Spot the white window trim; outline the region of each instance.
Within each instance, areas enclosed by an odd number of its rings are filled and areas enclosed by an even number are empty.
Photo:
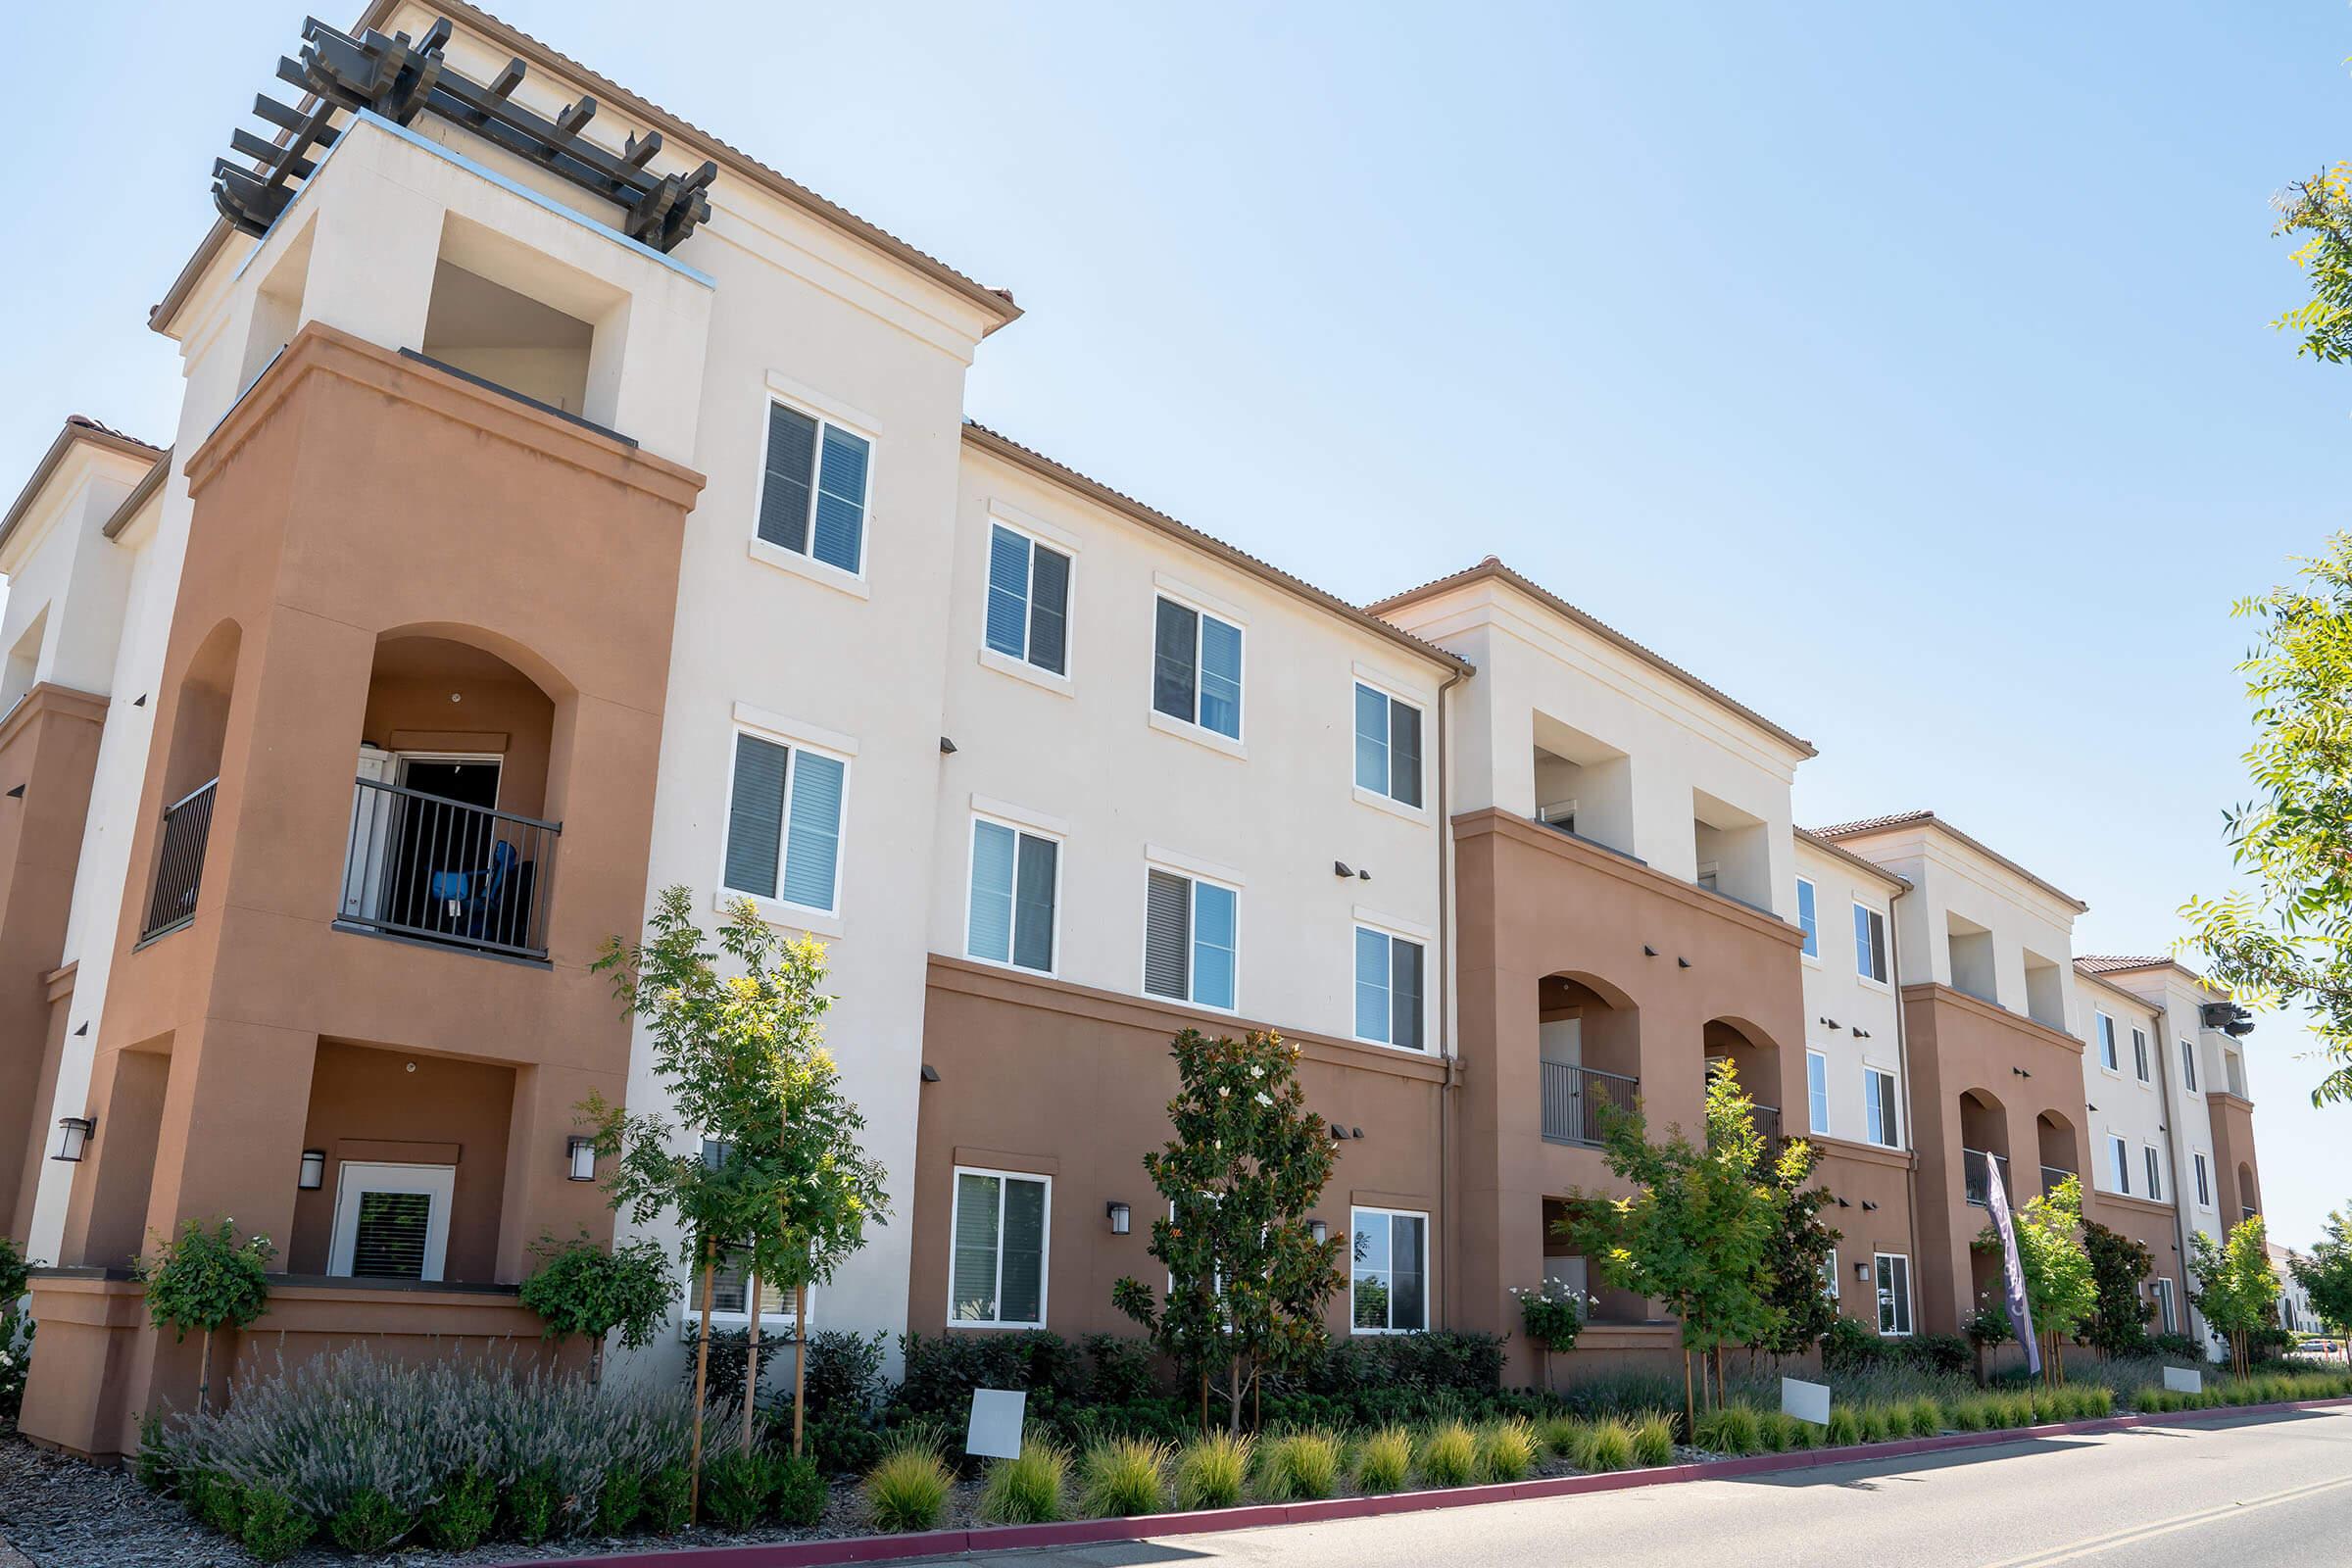
[[[681,1304],[678,1338],[691,1344],[700,1330],[701,1320],[700,1302],[701,1271],[699,1265],[689,1272]],[[748,1329],[751,1319],[750,1311],[731,1311],[714,1309],[710,1317],[713,1332]],[[770,1332],[791,1327],[796,1317],[788,1305],[772,1310],[762,1310],[759,1315],[763,1336]],[[811,1323],[816,1321],[815,1303],[818,1288],[812,1285],[808,1289],[809,1318]],[[789,1300],[789,1295],[778,1298]]]
[[[2157,1146],[2143,1142],[2141,1146],[2143,1152],[2141,1174],[2148,1181],[2149,1191],[2145,1196],[2152,1201],[2163,1202],[2164,1171],[2163,1157]]]
[[[2160,1332],[2174,1334],[2180,1332],[2173,1282],[2170,1277],[2159,1275],[2153,1281],[2157,1302],[2156,1318],[2163,1326]]]
[[[444,1278],[453,1203],[455,1168],[454,1164],[340,1160],[337,1169],[327,1275],[339,1278],[352,1278],[359,1201],[367,1191],[400,1194],[422,1194],[428,1197],[428,1218],[419,1283],[440,1283]]]
[[[2159,1064],[2152,1055],[2153,1043],[2146,1029],[2134,1025],[2130,1030],[2133,1044],[2133,1064],[2132,1076],[2143,1090],[2153,1091],[2155,1070]],[[2147,1069],[2144,1073],[2140,1070],[2143,1062]]]
[[[721,812],[713,908],[723,914],[738,902],[748,900],[765,922],[816,935],[841,936],[846,926],[848,847],[858,746],[856,739],[816,726],[807,724],[738,702],[733,710],[724,774],[727,809]],[[789,748],[777,870],[778,895],[770,896],[731,888],[727,882],[727,842],[738,738],[745,734]],[[833,907],[825,908],[802,905],[781,897],[790,846],[790,812],[798,776],[800,755],[807,750],[843,764],[841,811],[836,825]]]
[[[1865,1102],[1863,1128],[1863,1142],[1871,1147],[1902,1150],[1908,1147],[1904,1141],[1906,1133],[1903,1080],[1895,1068],[1866,1058],[1861,1064],[1864,1076]],[[1868,1135],[1869,1119],[1877,1100],[1868,1076],[1874,1073],[1884,1076],[1894,1085],[1893,1100],[1895,1126],[1890,1129],[1894,1141],[1883,1144],[1873,1142]]]
[[[1027,518],[1019,520],[1004,514],[1005,509],[992,504],[987,514],[988,531],[983,537],[982,591],[979,661],[984,667],[1021,679],[1062,696],[1074,696],[1075,647],[1073,608],[1078,600],[1078,546],[1065,535]],[[1024,598],[1023,655],[1014,657],[992,647],[987,640],[987,617],[993,563],[993,529],[999,525],[1028,540],[1031,546],[1029,594],[1034,595],[1034,551],[1039,544],[1067,558],[1069,574],[1065,586],[1063,652],[1064,669],[1055,673],[1028,660],[1028,612],[1034,604],[1031,597]]]
[[[1832,1136],[1828,1125],[1815,1127],[1811,1123],[1811,1085],[1812,1063],[1818,1060],[1822,1065],[1823,1106],[1823,1119],[1826,1124],[1830,1120],[1829,1062],[1828,1053],[1808,1047],[1805,1052],[1806,1061],[1806,1093],[1809,1133],[1818,1136]]]
[[[1144,915],[1139,941],[1138,994],[1144,1001],[1191,1007],[1227,1016],[1239,1016],[1242,995],[1244,884],[1236,874],[1206,871],[1208,863],[1147,845]],[[1234,894],[1234,956],[1233,1004],[1222,1005],[1200,1002],[1194,997],[1196,949],[1198,945],[1197,886],[1188,896],[1188,921],[1185,959],[1185,998],[1164,997],[1148,990],[1150,925],[1149,920],[1151,873],[1154,870],[1183,878],[1193,884],[1206,883]]]
[[[1903,1309],[1900,1316],[1912,1326],[1900,1329],[1887,1329],[1882,1325],[1879,1331],[1882,1338],[1909,1338],[1914,1336],[1916,1329],[1916,1303],[1912,1286],[1909,1255],[1874,1251],[1872,1269],[1873,1303],[1875,1309],[1879,1304],[1879,1264],[1882,1259],[1900,1259],[1903,1264]]]
[[[874,477],[883,446],[878,421],[770,370],[762,390],[757,445],[759,466],[749,529],[750,559],[790,571],[858,598],[870,598],[871,534],[874,517]],[[760,538],[758,529],[763,507],[767,469],[768,409],[778,404],[818,421],[811,476],[807,551],[794,552]],[[852,572],[814,557],[816,497],[820,493],[823,462],[823,426],[829,424],[861,438],[868,446],[865,494],[861,506],[858,546],[859,570]]]
[[[2212,1158],[2208,1151],[2192,1150],[2192,1173],[2199,1178],[2197,1184],[2200,1190],[2196,1202],[2197,1208],[2211,1210],[2216,1206],[2213,1198],[2214,1187]]]
[[[2109,1130],[2106,1135],[2109,1156],[2109,1179],[2114,1185],[2110,1190],[2121,1196],[2133,1196],[2131,1186],[2131,1141],[2122,1134]]]
[[[1183,585],[1161,572],[1154,572],[1155,600],[1164,599],[1231,625],[1241,639],[1240,661],[1239,734],[1229,737],[1195,720],[1185,720],[1158,710],[1153,701],[1156,678],[1156,602],[1150,622],[1152,653],[1147,679],[1147,711],[1152,727],[1231,757],[1246,760],[1251,709],[1248,671],[1250,633],[1247,614],[1223,602]],[[1194,712],[1199,714],[1200,699],[1201,632],[1196,621]]]
[[[1389,1220],[1397,1217],[1416,1218],[1421,1221],[1421,1275],[1423,1283],[1424,1326],[1419,1329],[1387,1327],[1383,1328],[1362,1328],[1355,1325],[1355,1279],[1353,1269],[1349,1269],[1348,1313],[1350,1336],[1381,1337],[1427,1332],[1430,1302],[1433,1297],[1430,1259],[1433,1254],[1431,1218],[1426,1211],[1388,1208],[1350,1204],[1349,1247],[1351,1250],[1359,1216],[1375,1214]],[[1390,1269],[1390,1316],[1394,1316],[1396,1262],[1392,1253]]]
[[[1426,826],[1432,820],[1429,737],[1431,731],[1430,707],[1416,697],[1405,694],[1359,663],[1352,666],[1348,691],[1349,712],[1348,769],[1354,801]],[[1359,686],[1370,689],[1392,704],[1413,709],[1421,718],[1423,741],[1420,773],[1422,805],[1414,806],[1401,802],[1385,791],[1373,791],[1354,780],[1354,691]],[[1390,727],[1393,748],[1394,720],[1391,716]]]
[[[1826,1293],[1829,1299],[1836,1303],[1841,1299],[1841,1285],[1839,1267],[1839,1255],[1837,1248],[1834,1244],[1829,1250]]]
[[[975,794],[972,798],[971,825],[966,837],[966,870],[963,882],[963,922],[961,954],[966,960],[1025,975],[1058,978],[1063,906],[1062,883],[1066,858],[1067,827],[1058,820]],[[1008,934],[1008,957],[1000,960],[973,953],[971,945],[971,879],[976,870],[977,835],[982,823],[989,823],[1015,833],[1015,849],[1012,924]],[[1009,953],[1017,948],[1018,885],[1018,839],[1023,834],[1055,844],[1053,918],[1050,966],[1042,970],[1012,961]]]
[[[1431,1010],[1434,1001],[1430,976],[1434,940],[1427,928],[1414,925],[1358,906],[1353,909],[1348,936],[1347,964],[1347,1012],[1349,1038],[1354,1043],[1423,1058],[1435,1056]],[[1424,1046],[1410,1047],[1356,1034],[1355,984],[1355,935],[1358,930],[1370,931],[1394,942],[1401,940],[1417,946],[1422,950],[1423,983],[1421,1029]]]
[[[1821,902],[1818,884],[1811,877],[1797,876],[1794,880],[1800,886],[1812,889],[1814,893],[1815,925],[1813,945],[1816,951],[1810,954],[1805,953],[1800,943],[1799,956],[1802,962],[1818,968],[1823,960],[1820,950],[1823,946],[1820,933],[1820,913]],[[1796,922],[1802,932],[1801,917],[1801,899],[1795,908],[1799,917]]]
[[[1054,1213],[1054,1177],[1044,1174],[957,1164],[952,1168],[946,1320],[949,1329],[1001,1330],[1043,1329],[1050,1319],[1051,1242]],[[999,1212],[996,1305],[999,1315],[990,1320],[957,1319],[955,1283],[955,1242],[960,1205],[960,1179],[965,1173],[999,1180]],[[1039,1183],[1045,1186],[1044,1211],[1041,1232],[1039,1300],[1036,1321],[1003,1319],[1004,1211],[1006,1179]]]
[[[2091,1032],[2090,1048],[2098,1070],[2107,1076],[2121,1080],[2124,1076],[2121,1070],[2121,1044],[2116,1035],[2114,1018],[2103,1010],[2094,1008],[2094,1019]],[[2108,1058],[2111,1052],[2115,1059],[2111,1062]]]
[[[1886,951],[1890,940],[1892,927],[1890,911],[1882,909],[1857,899],[1851,901],[1851,908],[1878,916],[1880,921],[1879,956],[1884,960],[1887,973],[1887,979],[1880,979],[1862,969],[1860,961],[1860,945],[1857,937],[1855,978],[1859,984],[1887,995],[1892,995],[1893,966],[1890,953]],[[1819,907],[1817,899],[1817,921]]]

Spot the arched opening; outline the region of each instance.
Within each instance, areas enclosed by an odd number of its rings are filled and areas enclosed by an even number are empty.
[[[1592,1147],[1600,1145],[1607,1109],[1632,1110],[1640,1091],[1639,1010],[1623,992],[1592,975],[1556,973],[1540,981],[1538,1002],[1542,1087],[1542,1130],[1545,1141]]]
[[[1702,1043],[1710,1073],[1716,1061],[1729,1061],[1740,1088],[1753,1102],[1752,1123],[1767,1140],[1780,1140],[1783,1130],[1780,1050],[1762,1031],[1740,1020],[1720,1017],[1703,1025]]]
[[[546,817],[558,722],[558,699],[502,651],[437,628],[386,633],[376,647],[356,759],[353,813],[340,910],[341,921],[364,929],[511,955],[545,957],[547,908],[560,825]]]
[[[2260,1213],[2262,1205],[2252,1167],[2248,1162],[2240,1162],[2237,1167],[2236,1177],[2240,1220],[2251,1219]]]
[[[2005,1193],[2015,1195],[2016,1189],[2011,1173],[2005,1109],[1997,1098],[1983,1090],[1969,1090],[1959,1098],[1965,1192],[1969,1204],[1984,1205],[1988,1200],[1988,1169],[1998,1169]]]
[[[2036,1130],[2042,1190],[2046,1192],[2053,1190],[2067,1177],[2080,1175],[2080,1155],[2077,1131],[2066,1117],[2053,1110],[2045,1110],[2036,1116]]]
[[[156,841],[154,881],[141,926],[142,942],[186,924],[193,919],[205,862],[241,645],[241,629],[235,621],[222,621],[201,642],[182,673],[174,699],[171,734],[162,774],[162,820]]]

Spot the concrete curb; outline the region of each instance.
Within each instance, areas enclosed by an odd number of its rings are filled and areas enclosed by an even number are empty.
[[[2082,1421],[1670,1465],[1644,1469],[1409,1493],[1120,1518],[731,1546],[667,1548],[519,1561],[502,1568],[823,1568],[827,1565],[883,1562],[953,1554],[1124,1542],[1613,1492],[1709,1479],[1731,1479],[2006,1445],[2022,1441],[2309,1410],[2352,1407],[2352,1396],[2156,1414],[2132,1414]]]

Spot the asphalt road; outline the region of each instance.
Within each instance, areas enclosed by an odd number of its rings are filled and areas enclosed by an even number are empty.
[[[1432,1563],[1502,1568],[1558,1568],[1563,1562],[1628,1568],[1853,1563],[1910,1568],[2034,1568],[2062,1564],[2131,1564],[2134,1568],[2254,1568],[2352,1564],[2352,1409],[2147,1428],[1751,1478],[1656,1487],[1609,1494],[1042,1552],[973,1554],[956,1561],[995,1568],[1134,1568],[1277,1564],[1282,1568],[1417,1568]]]

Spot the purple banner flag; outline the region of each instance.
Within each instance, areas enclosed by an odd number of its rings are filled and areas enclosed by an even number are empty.
[[[1987,1176],[1987,1205],[2003,1246],[2003,1272],[2007,1310],[2012,1328],[2024,1349],[2029,1373],[2037,1376],[2041,1373],[2040,1358],[2032,1321],[2014,1230],[2013,1218],[1996,1160],[1987,1155],[1984,1160]]]

